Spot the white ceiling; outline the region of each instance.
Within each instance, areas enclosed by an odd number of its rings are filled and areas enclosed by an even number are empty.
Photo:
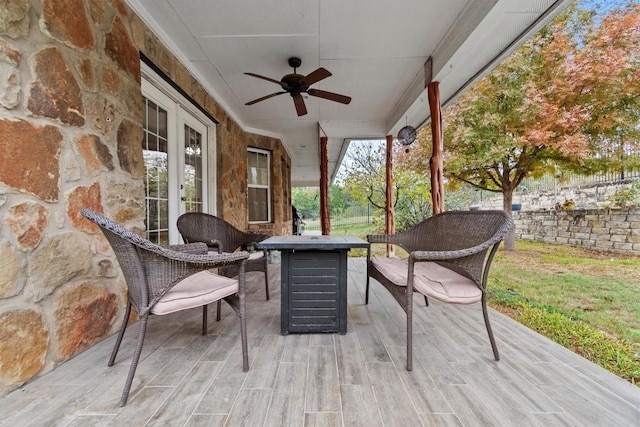
[[[566,7],[573,0],[238,0],[126,0],[127,2],[245,131],[281,138],[292,160],[292,186],[317,186],[319,182],[319,136],[328,136],[329,172],[332,177],[350,140],[377,138],[393,135],[407,124],[418,128],[428,120],[429,108],[425,88],[424,64],[431,56],[433,81],[439,81],[442,101],[447,103]],[[321,66],[334,74],[311,87],[350,96],[354,100],[347,105],[313,97],[305,98],[308,114],[298,118],[291,96],[284,94],[250,106],[244,104],[259,97],[282,90],[277,84],[245,75],[250,72],[278,80],[293,71],[288,65],[288,57],[299,57],[303,62],[297,73],[306,75]]]

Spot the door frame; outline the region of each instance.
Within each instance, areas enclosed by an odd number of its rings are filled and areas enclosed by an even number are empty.
[[[169,139],[168,150],[169,163],[168,180],[168,190],[169,204],[168,208],[169,224],[169,244],[176,244],[183,243],[177,228],[176,221],[178,216],[184,211],[184,204],[181,200],[180,185],[184,185],[183,175],[180,171],[184,169],[184,156],[180,155],[179,147],[184,145],[184,124],[197,128],[193,125],[201,124],[201,129],[206,129],[206,134],[203,139],[203,145],[206,146],[203,156],[203,211],[215,215],[217,211],[216,194],[217,194],[216,163],[216,123],[208,117],[190,100],[173,87],[172,83],[168,82],[145,63],[141,61],[141,95],[154,101],[161,100],[159,104],[166,108],[164,102],[169,102],[174,106],[166,110],[174,116],[169,118],[167,131]]]

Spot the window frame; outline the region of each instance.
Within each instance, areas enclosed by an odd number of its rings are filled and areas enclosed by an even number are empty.
[[[270,223],[272,220],[272,207],[271,184],[272,167],[271,166],[272,155],[271,151],[253,147],[247,147],[247,220],[249,224],[259,224]],[[250,212],[249,205],[250,204],[249,197],[249,191],[251,188],[262,189],[267,189],[267,220],[251,220],[249,216]],[[249,164],[248,157],[250,153],[253,153],[266,156],[267,164],[267,185],[251,184],[249,178],[250,169]]]

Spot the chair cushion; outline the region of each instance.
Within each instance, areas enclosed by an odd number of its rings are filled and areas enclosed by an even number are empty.
[[[179,282],[164,295],[151,309],[151,314],[161,315],[196,307],[206,305],[238,292],[239,285],[237,280],[218,275],[205,270],[188,277]]]
[[[482,299],[482,291],[472,280],[434,262],[416,262],[414,266],[414,290],[436,300],[447,303],[467,304],[476,303]],[[408,259],[378,257],[370,258],[376,269],[397,286],[406,286],[408,273]]]
[[[384,257],[372,257],[371,260],[376,269],[397,286],[406,286],[408,271],[408,261],[406,258]]]

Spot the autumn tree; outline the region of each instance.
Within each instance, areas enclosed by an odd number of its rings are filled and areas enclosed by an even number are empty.
[[[382,142],[365,141],[360,143],[353,143],[348,152],[344,164],[349,166],[345,168],[342,178],[345,191],[354,202],[360,202],[363,206],[369,204],[377,210],[378,216],[384,215],[386,200],[386,145]],[[431,209],[430,186],[429,179],[423,175],[406,168],[395,168],[393,179],[393,202],[395,213],[395,223],[397,229],[403,229],[420,221],[430,215]],[[402,151],[402,147],[396,146],[393,155],[395,159]]]
[[[605,15],[598,14],[594,11],[583,12],[584,17],[578,30],[581,36],[578,43],[574,44],[568,60],[563,63],[562,73],[553,84],[573,97],[569,102],[583,106],[586,117],[581,129],[588,143],[588,155],[582,163],[588,170],[603,171],[620,170],[637,167],[637,155],[629,156],[629,154],[638,154],[637,148],[640,141],[640,3],[632,0],[621,7],[609,9]]]
[[[369,203],[375,206],[380,206],[384,207],[385,189],[385,173],[384,169],[385,155],[383,144],[372,141],[364,141],[362,142],[353,142],[350,146],[343,163],[344,168],[340,179],[351,198],[364,204]]]
[[[612,8],[604,15],[574,5],[530,40],[444,111],[445,133],[444,173],[450,184],[465,183],[478,189],[503,194],[503,210],[511,212],[513,193],[525,178],[541,176],[556,166],[583,173],[614,167],[626,158],[620,154],[635,150],[639,140],[640,86],[639,72],[640,50],[640,5],[631,0],[622,6]],[[417,170],[427,170],[430,146],[429,135],[423,132],[419,149],[424,151],[422,156],[411,156],[406,162]],[[510,234],[505,243],[507,248],[514,248],[514,235]]]

